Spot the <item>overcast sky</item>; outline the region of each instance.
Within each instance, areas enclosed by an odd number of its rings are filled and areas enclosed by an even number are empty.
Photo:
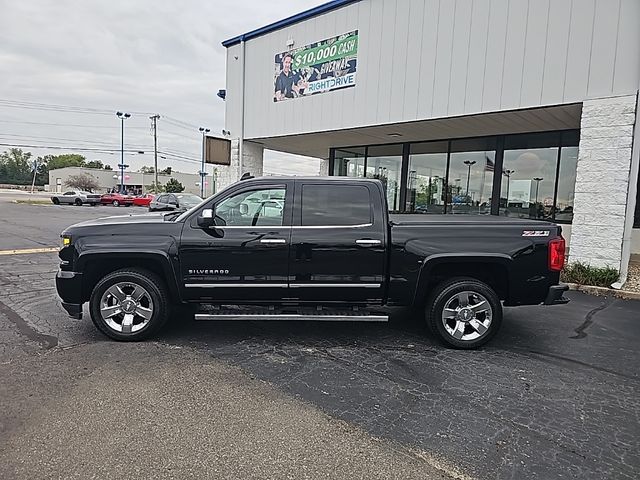
[[[218,0],[214,1],[118,0],[0,0],[0,144],[14,144],[112,149],[120,149],[120,122],[115,115],[116,109],[134,113],[125,126],[125,147],[145,151],[145,155],[131,154],[124,160],[135,170],[144,165],[153,165],[153,143],[148,115],[157,113],[163,116],[158,123],[159,150],[168,153],[159,162],[160,167],[170,166],[182,172],[198,172],[201,140],[197,127],[206,126],[219,135],[224,126],[224,102],[216,96],[217,91],[225,87],[225,48],[220,44],[223,40],[268,24],[325,2],[321,0]],[[268,151],[265,155],[265,171],[278,173],[318,174],[318,161]],[[120,153],[88,152],[80,152],[90,159],[99,159],[116,168]],[[24,148],[36,155],[71,152],[49,148]],[[69,107],[81,107],[81,112],[73,111]],[[0,152],[9,147],[0,145]]]

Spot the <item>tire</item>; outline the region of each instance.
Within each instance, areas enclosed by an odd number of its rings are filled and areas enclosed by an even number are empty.
[[[78,198],[76,198],[74,202],[75,205],[78,206],[82,206],[83,204],[82,200]]]
[[[121,203],[117,200],[113,200],[112,204],[114,207],[118,207],[120,204]]]
[[[146,270],[134,268],[128,268],[113,272],[105,276],[97,283],[92,292],[89,303],[91,317],[94,324],[105,335],[115,340],[122,341],[139,341],[148,338],[159,331],[167,322],[170,312],[170,304],[168,294],[164,282],[156,275]]]
[[[499,297],[490,286],[474,278],[459,277],[448,280],[438,285],[428,299],[425,311],[427,325],[430,331],[437,335],[439,339],[447,345],[459,349],[474,349],[486,344],[499,330],[502,320],[502,307]]]
[[[60,203],[59,199],[55,197],[52,198],[52,203],[55,205],[59,205]]]

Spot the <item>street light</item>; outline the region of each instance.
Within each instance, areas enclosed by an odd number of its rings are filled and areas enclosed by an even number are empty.
[[[507,177],[507,184],[506,199],[506,203],[505,208],[508,209],[509,197],[510,181],[510,177],[514,172],[515,174],[515,170],[511,170],[507,169],[508,170],[503,170],[503,174]]]
[[[121,156],[120,169],[121,173],[120,192],[124,194],[124,169],[129,166],[124,164],[124,121],[132,116],[131,114],[122,112],[117,110],[116,114],[121,121]]]
[[[538,216],[538,199],[539,183],[544,179],[541,177],[534,177],[533,179],[536,183],[535,203],[536,213],[536,219]]]
[[[468,171],[466,187],[466,195],[464,196],[468,197],[469,192],[469,188],[470,172],[472,165],[473,165],[477,162],[475,160],[473,161],[465,160],[463,163],[468,166]]]
[[[201,197],[205,199],[204,191],[205,185],[205,176],[208,174],[205,170],[205,157],[206,139],[206,135],[210,132],[209,128],[200,127],[199,130],[202,134],[202,151],[201,168],[200,175],[201,179],[200,184]]]

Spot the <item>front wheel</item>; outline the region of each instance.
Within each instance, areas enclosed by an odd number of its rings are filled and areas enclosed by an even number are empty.
[[[472,278],[456,278],[444,282],[437,286],[428,300],[426,310],[426,319],[429,329],[448,345],[460,349],[473,349],[485,344],[495,335],[499,328],[502,320],[502,308],[499,297],[492,288],[483,282]]]
[[[169,301],[167,292],[163,281],[153,273],[140,269],[123,269],[111,273],[102,278],[93,289],[89,303],[92,321],[98,329],[110,338],[121,341],[138,341],[147,338],[155,333],[167,322],[169,315]]]
[[[59,205],[60,203],[59,199],[55,197],[52,198],[52,203],[55,205]]]
[[[114,207],[118,207],[120,204],[121,203],[117,200],[113,200],[112,204]]]

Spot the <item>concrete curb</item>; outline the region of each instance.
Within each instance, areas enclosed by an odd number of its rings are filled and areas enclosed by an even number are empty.
[[[623,299],[632,300],[640,300],[640,292],[634,292],[626,290],[616,290],[611,288],[577,284],[573,283],[567,283],[570,289],[576,291],[580,291],[587,294],[598,296],[610,296]]]

